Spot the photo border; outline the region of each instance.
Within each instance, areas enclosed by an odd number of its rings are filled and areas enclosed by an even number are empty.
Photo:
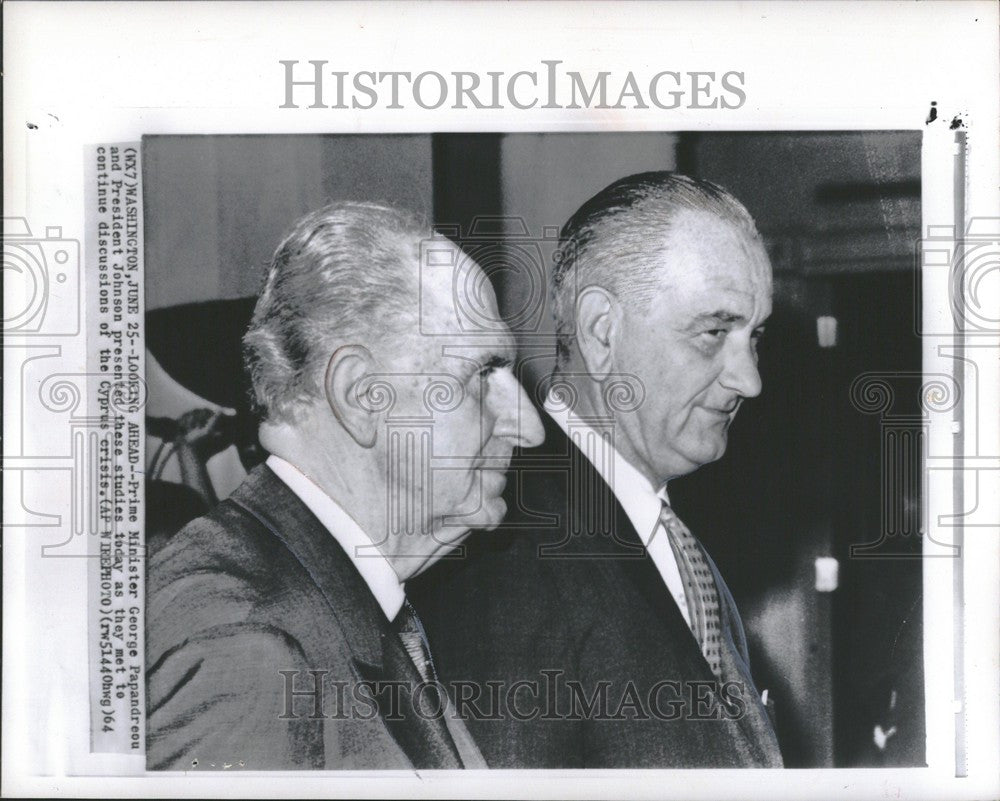
[[[51,226],[86,252],[83,149],[104,142],[138,141],[144,133],[316,133],[490,131],[924,130],[922,215],[928,239],[957,219],[963,224],[943,240],[960,259],[968,221],[1000,219],[997,191],[996,8],[993,4],[837,3],[716,3],[709,22],[700,3],[590,4],[575,12],[568,4],[342,4],[337,6],[187,3],[104,5],[18,2],[5,4],[5,71],[12,86],[5,99],[5,217],[23,217],[37,236]],[[928,767],[911,769],[772,771],[491,771],[487,774],[341,773],[142,777],[137,758],[89,754],[86,660],[86,609],[54,605],[44,590],[59,587],[61,597],[86,598],[87,578],[80,559],[47,560],[44,587],[36,586],[38,531],[69,525],[74,515],[55,480],[50,504],[7,511],[31,471],[66,471],[43,432],[19,431],[24,416],[17,371],[24,353],[55,359],[53,373],[86,374],[88,346],[74,331],[32,337],[28,344],[5,336],[4,726],[4,791],[31,794],[216,795],[478,797],[565,797],[570,796],[711,797],[739,783],[741,797],[754,798],[882,793],[882,797],[976,797],[993,791],[997,765],[997,626],[974,638],[969,627],[997,620],[998,496],[988,479],[999,463],[997,422],[981,412],[997,408],[996,331],[964,330],[952,283],[924,270],[924,372],[953,373],[956,360],[977,371],[977,393],[964,392],[950,427],[932,423],[928,436],[929,458],[925,525],[931,539],[964,547],[964,558],[925,561],[925,639]],[[581,71],[621,71],[667,60],[664,69],[745,71],[748,101],[742,109],[656,111],[538,110],[510,112],[281,109],[281,58],[326,58],[351,68],[422,69],[537,69],[543,59],[557,57]],[[981,309],[1000,306],[996,281],[986,284]],[[926,55],[947,51],[947,63]],[[23,435],[12,453],[12,432]]]

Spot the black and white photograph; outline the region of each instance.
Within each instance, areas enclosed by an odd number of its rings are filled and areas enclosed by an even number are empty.
[[[147,370],[147,660],[149,769],[403,767],[614,768],[919,766],[924,761],[919,442],[929,415],[949,411],[946,399],[921,400],[919,324],[920,134],[909,132],[698,134],[439,134],[406,136],[148,137],[143,144],[146,228]],[[409,613],[422,624],[415,674],[394,634]]]
[[[992,3],[780,2],[46,3],[17,0],[5,6],[4,419],[4,795],[140,797],[995,798],[1000,735],[1000,418],[1000,282],[1000,61]]]

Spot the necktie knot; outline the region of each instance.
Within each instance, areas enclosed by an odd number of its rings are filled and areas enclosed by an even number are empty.
[[[436,682],[437,678],[430,652],[429,645],[423,625],[415,609],[408,599],[404,599],[403,605],[393,622],[393,627],[424,683]]]

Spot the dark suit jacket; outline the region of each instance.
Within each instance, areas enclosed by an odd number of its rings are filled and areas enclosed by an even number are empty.
[[[405,688],[395,714],[388,707],[394,689],[373,683],[399,681],[412,689],[421,679],[367,586],[336,541],[298,497],[264,465],[255,469],[236,492],[207,515],[193,521],[150,553],[148,561],[146,654],[148,722],[147,757],[149,769],[222,769],[227,766],[255,769],[327,768],[394,769],[462,767],[444,722],[413,714]],[[286,676],[279,671],[298,671],[292,678],[292,710],[287,709]],[[320,681],[325,695],[318,709],[312,691]]]
[[[491,767],[581,768],[781,766],[781,759],[774,733],[750,676],[744,635],[735,604],[716,570],[722,605],[722,628],[729,647],[724,649],[723,680],[736,682],[727,689],[717,683],[695,639],[627,517],[606,483],[548,415],[543,413],[547,441],[539,448],[515,453],[507,486],[508,518],[495,533],[476,532],[467,542],[466,558],[443,564],[416,589],[413,585],[441,678],[456,685],[455,694],[476,701],[466,705],[468,726]],[[516,682],[534,682],[540,688],[536,696],[530,687]]]

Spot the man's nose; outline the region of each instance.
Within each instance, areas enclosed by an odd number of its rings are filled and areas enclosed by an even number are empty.
[[[720,378],[720,383],[728,389],[745,398],[752,398],[758,396],[762,389],[762,382],[757,363],[757,357],[752,342],[744,344],[732,342],[732,347],[727,355],[725,367]]]
[[[494,436],[512,439],[516,445],[522,447],[536,447],[544,442],[544,430],[538,414],[521,385],[510,370],[502,370],[494,373],[491,378],[494,382],[494,390],[490,394],[491,401],[495,402],[494,412],[497,417],[493,432]]]

